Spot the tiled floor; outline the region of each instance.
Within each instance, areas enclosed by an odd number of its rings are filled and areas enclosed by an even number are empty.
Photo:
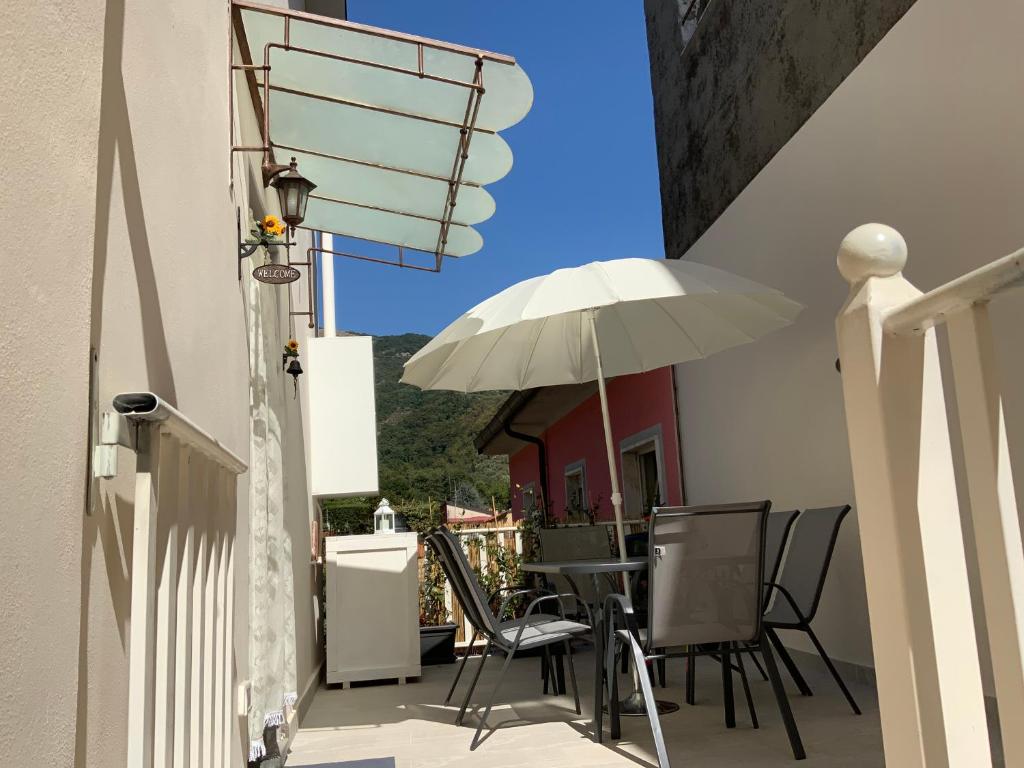
[[[467,715],[465,727],[454,727],[455,708],[440,706],[456,667],[427,667],[419,681],[403,685],[373,685],[348,690],[321,688],[294,739],[287,766],[343,766],[347,768],[422,768],[466,766],[482,767],[656,766],[647,718],[623,718],[622,739],[612,743],[606,736],[604,744],[595,744],[590,736],[592,655],[584,651],[576,656],[584,709],[582,717],[573,713],[571,697],[542,696],[538,659],[517,660],[507,675],[490,723],[499,727],[473,753],[468,749],[477,720]],[[808,756],[806,762],[795,763],[769,685],[754,672],[751,679],[761,729],[751,729],[738,677],[736,681],[737,728],[730,730],[724,727],[720,673],[717,663],[703,659],[698,667],[697,702],[661,719],[673,765],[715,768],[820,766],[868,768],[884,765],[876,700],[872,688],[851,686],[865,714],[855,717],[830,680],[808,676],[816,695],[803,698],[790,687],[792,704]],[[683,660],[669,661],[669,687],[657,691],[658,698],[682,702]],[[482,673],[476,701],[489,694],[500,664],[493,658]],[[476,660],[471,660],[463,679],[469,678]],[[623,677],[622,688],[628,690],[629,680]]]

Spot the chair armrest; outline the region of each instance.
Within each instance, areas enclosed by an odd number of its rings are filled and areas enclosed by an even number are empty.
[[[555,593],[545,589],[539,588],[532,588],[521,586],[505,586],[494,590],[488,599],[489,604],[502,592],[507,591],[511,593],[502,600],[497,616],[498,620],[502,621],[506,611],[510,603],[517,598],[529,594],[541,594],[554,595]]]
[[[566,598],[578,601],[586,610],[589,623],[593,626],[592,619],[589,608],[584,601],[577,596],[570,593],[556,594],[544,595],[533,600],[529,605],[523,617],[527,618],[534,613],[538,606],[545,602],[553,600],[557,601],[561,618],[565,620],[565,613],[564,606],[561,601]],[[513,651],[518,648],[522,636],[529,622],[524,621],[519,627],[512,647]]]
[[[622,616],[626,627],[639,644],[640,638],[639,628],[631,600],[625,595],[618,593],[611,593],[606,597],[604,607],[604,617],[610,634],[614,631],[615,625],[616,608]]]
[[[769,599],[766,603],[770,601],[770,595],[773,590],[777,590],[788,602],[794,613],[801,622],[808,623],[806,618],[800,610],[792,594],[783,586],[775,582],[765,582],[765,586],[769,586]]]

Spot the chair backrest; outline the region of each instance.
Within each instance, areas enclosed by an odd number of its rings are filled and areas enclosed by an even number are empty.
[[[445,542],[435,533],[430,533],[425,538],[428,545],[433,549],[437,556],[455,598],[463,608],[463,612],[472,626],[479,630],[482,623],[487,624],[480,615],[468,592],[457,567],[454,563],[450,552]]]
[[[444,569],[457,598],[470,622],[477,630],[486,636],[492,637],[498,633],[498,622],[477,579],[457,537],[445,528],[441,526],[428,539],[439,555]]]
[[[610,540],[606,526],[601,525],[545,529],[539,529],[539,537],[542,560],[549,562],[611,557]],[[581,598],[589,604],[595,604],[595,598],[592,578],[588,576],[575,580]],[[567,593],[572,591],[568,582],[563,576],[549,575],[547,579],[557,593]],[[575,610],[575,603],[565,606],[569,610]],[[604,593],[595,597],[603,600]],[[610,589],[601,591],[606,594]]]
[[[770,500],[737,504],[654,508],[650,524],[650,553],[648,605],[648,649],[705,643],[754,641],[759,638],[761,629],[765,534]]]
[[[767,520],[765,551],[765,582],[770,583],[776,580],[782,561],[787,541],[794,522],[799,514],[799,510],[790,510],[770,513]],[[766,604],[770,597],[772,591],[766,583],[764,590]]]
[[[850,505],[805,510],[800,516],[792,532],[787,556],[776,581],[790,593],[804,618],[810,623],[817,610],[830,562],[836,543],[842,521],[851,509]],[[776,594],[775,600],[784,599]]]

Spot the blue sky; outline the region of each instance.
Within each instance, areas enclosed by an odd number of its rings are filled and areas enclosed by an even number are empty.
[[[349,0],[350,20],[514,55],[530,77],[536,94],[533,108],[520,124],[502,132],[516,157],[510,175],[487,187],[498,203],[494,217],[476,226],[485,240],[480,252],[461,259],[446,259],[440,275],[340,259],[335,264],[338,327],[376,335],[416,332],[433,335],[474,304],[516,282],[561,267],[626,256],[663,257],[659,191],[643,4],[638,2],[484,2],[467,0]]]

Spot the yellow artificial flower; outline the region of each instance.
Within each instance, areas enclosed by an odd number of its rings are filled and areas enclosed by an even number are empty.
[[[290,339],[287,345],[288,349],[292,351],[298,351],[299,347],[299,343],[294,339]]]
[[[280,234],[283,230],[283,226],[278,218],[273,215],[266,215],[262,221],[262,227],[265,232],[272,234]]]

